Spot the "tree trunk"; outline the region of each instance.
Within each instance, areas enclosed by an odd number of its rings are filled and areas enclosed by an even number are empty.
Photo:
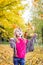
[[[42,28],[42,45],[43,43],[43,26]]]

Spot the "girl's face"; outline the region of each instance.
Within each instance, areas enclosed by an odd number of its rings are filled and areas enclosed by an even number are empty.
[[[22,35],[22,31],[18,29],[17,29],[15,33],[17,37],[21,37]]]

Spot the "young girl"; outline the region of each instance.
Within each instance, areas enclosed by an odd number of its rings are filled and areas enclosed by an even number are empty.
[[[11,38],[10,40],[10,44],[13,49],[14,49],[13,61],[14,65],[19,65],[19,64],[21,65],[25,65],[25,54],[28,52],[30,52],[34,50],[33,39],[34,41],[36,37],[36,33],[31,39],[31,40],[26,39],[22,37],[23,35],[23,33],[20,28],[17,28],[14,30],[14,34],[15,38]]]
[[[10,40],[10,44],[11,46],[14,50],[13,61],[14,65],[20,65],[18,64],[22,65],[25,65],[25,59],[26,49],[26,45],[28,41],[29,40],[25,39],[22,37],[23,33],[21,30],[21,29],[18,28],[14,30],[14,32],[15,38],[13,39],[12,37]]]

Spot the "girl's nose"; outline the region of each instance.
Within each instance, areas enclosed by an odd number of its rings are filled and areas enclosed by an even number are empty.
[[[21,33],[18,34],[21,35]]]

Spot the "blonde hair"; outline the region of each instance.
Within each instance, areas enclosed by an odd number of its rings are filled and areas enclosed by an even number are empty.
[[[22,37],[23,33],[22,30],[20,28],[16,28],[15,30],[14,28],[14,35],[16,36],[17,35],[16,33],[18,30],[21,35]]]

